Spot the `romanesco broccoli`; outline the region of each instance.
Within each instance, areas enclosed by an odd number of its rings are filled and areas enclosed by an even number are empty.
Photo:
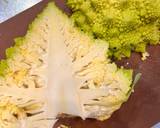
[[[85,34],[77,29],[73,24],[71,20],[56,7],[54,3],[50,3],[42,13],[34,21],[29,27],[26,36],[15,39],[15,45],[6,51],[6,60],[2,60],[0,63],[0,127],[5,128],[20,128],[24,127],[29,128],[52,128],[54,123],[56,120],[58,115],[64,113],[77,116],[81,116],[83,119],[88,118],[95,118],[100,120],[104,120],[110,117],[114,111],[116,111],[128,98],[131,91],[132,77],[132,70],[123,69],[119,69],[115,63],[112,63],[106,54],[108,50],[108,42],[98,39],[94,39],[92,36]]]
[[[68,0],[67,3],[69,7],[73,10],[72,18],[77,26],[81,28],[81,30],[93,35],[97,38],[105,39],[110,44],[109,48],[110,50],[108,54],[112,57],[119,59],[123,57],[130,57],[131,51],[134,51],[144,53],[146,50],[146,44],[158,44],[160,37],[160,30],[159,32],[160,26],[160,0]]]

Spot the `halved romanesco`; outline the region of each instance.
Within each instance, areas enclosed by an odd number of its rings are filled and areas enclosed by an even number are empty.
[[[68,17],[64,14],[51,2],[46,8],[35,20],[30,26],[28,31],[25,37],[20,37],[15,40],[15,46],[14,46],[6,51],[7,59],[0,62],[0,115],[0,127],[3,128],[52,128],[57,116],[61,116],[63,113],[75,116],[80,116],[84,119],[89,117],[101,120],[109,118],[114,111],[120,108],[121,104],[127,100],[129,95],[127,93],[131,91],[132,75],[132,70],[118,69],[115,63],[111,63],[110,59],[106,56],[106,52],[108,49],[108,43],[101,40],[95,40],[90,36],[89,36],[76,29]]]

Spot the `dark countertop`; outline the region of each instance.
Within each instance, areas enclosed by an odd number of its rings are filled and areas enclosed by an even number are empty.
[[[122,61],[118,62],[116,62],[120,65],[124,65],[122,66],[132,68],[134,69],[136,73],[141,71],[142,75],[142,76],[140,80],[137,84],[135,88],[135,92],[133,93],[128,101],[122,105],[121,109],[115,112],[109,120],[102,122],[91,119],[87,119],[86,121],[83,121],[79,118],[65,119],[67,118],[61,119],[59,120],[55,127],[59,125],[60,123],[65,124],[66,124],[73,127],[71,128],[149,128],[160,121],[160,46],[149,46],[148,51],[151,55],[149,56],[147,60],[142,62],[139,54],[133,53],[130,59],[123,59]],[[45,6],[49,0],[44,0],[44,1],[33,7],[32,8],[1,24],[0,25],[0,59],[4,58],[4,53],[6,48],[12,45],[13,45],[13,39],[18,36],[23,36],[25,33],[27,29],[28,25]],[[68,13],[69,11],[64,5],[64,0],[55,0],[58,6],[59,6],[64,10]],[[126,63],[128,62],[129,64]]]

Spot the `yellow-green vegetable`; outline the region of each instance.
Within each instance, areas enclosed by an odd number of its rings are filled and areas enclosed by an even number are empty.
[[[88,118],[94,118],[100,120],[108,119],[112,114],[115,111],[128,99],[128,95],[131,91],[132,77],[132,70],[120,68],[106,56],[106,51],[108,51],[108,42],[99,39],[95,39],[90,35],[85,34],[77,29],[67,15],[63,14],[55,5],[54,3],[50,3],[44,10],[33,22],[29,27],[29,29],[24,37],[17,38],[15,41],[15,45],[6,51],[6,60],[0,61],[0,128],[52,128],[57,118],[57,116],[63,113],[82,117],[83,119]]]
[[[141,52],[142,53],[146,51],[146,45],[149,44],[154,44],[154,45],[159,43],[160,35],[160,30],[159,32],[160,26],[160,0],[68,0],[67,3],[69,7],[73,10],[72,18],[77,26],[82,30],[86,32],[95,36],[95,38],[100,38],[105,40],[109,43],[110,47],[109,48],[110,50],[108,54],[112,57],[119,59],[123,57],[130,57],[131,51]]]

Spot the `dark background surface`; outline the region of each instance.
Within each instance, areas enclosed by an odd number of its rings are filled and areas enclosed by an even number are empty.
[[[69,119],[65,118],[61,119],[56,123],[56,127],[60,124],[65,124],[71,126],[74,128],[149,128],[160,121],[160,46],[149,46],[147,51],[151,54],[146,61],[141,61],[139,54],[133,53],[130,59],[124,59],[117,64],[125,67],[134,69],[136,73],[139,72],[143,74],[139,82],[136,84],[135,91],[127,102],[122,105],[121,109],[115,112],[109,120],[102,122],[91,119],[87,119],[86,121],[83,121],[79,118],[75,118]],[[5,49],[13,45],[13,39],[18,36],[23,36],[27,29],[29,23],[31,23],[38,13],[40,13],[45,6],[49,0],[45,0],[28,10],[16,16],[4,23],[0,24],[0,59],[5,58],[4,53],[5,53]],[[55,0],[56,4],[66,12],[71,12],[64,6],[64,0]]]

